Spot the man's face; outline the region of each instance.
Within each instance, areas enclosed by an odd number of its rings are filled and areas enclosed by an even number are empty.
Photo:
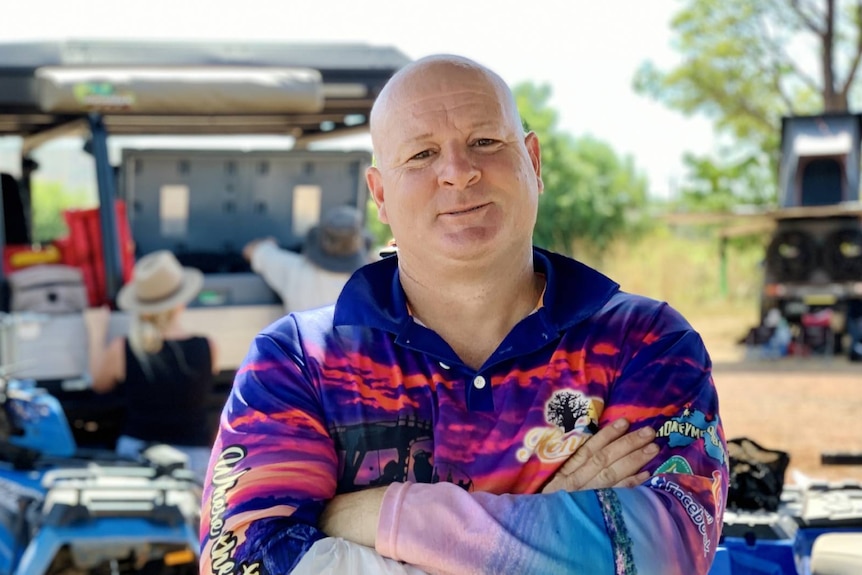
[[[539,148],[535,135],[524,135],[506,90],[479,71],[438,63],[407,78],[388,96],[373,132],[377,167],[369,169],[367,179],[382,222],[389,224],[403,257],[417,256],[430,263],[438,258],[473,262],[482,257],[494,258],[522,252],[531,245],[539,195],[541,191]]]

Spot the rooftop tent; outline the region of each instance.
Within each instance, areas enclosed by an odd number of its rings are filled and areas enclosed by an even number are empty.
[[[782,119],[782,150],[779,177],[779,203],[782,208],[798,208],[836,205],[859,200],[860,139],[862,135],[861,116],[857,114],[826,114],[828,115],[788,117]]]

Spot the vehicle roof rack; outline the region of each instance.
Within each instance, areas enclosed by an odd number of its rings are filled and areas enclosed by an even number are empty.
[[[115,135],[252,134],[281,134],[295,137],[299,147],[315,139],[366,129],[371,106],[388,78],[411,59],[393,47],[358,43],[309,43],[182,41],[69,40],[59,41],[0,43],[0,135],[13,134],[33,138],[84,129],[83,120],[92,110],[102,113],[108,132]],[[300,92],[308,94],[296,108],[283,105]],[[252,96],[238,86],[249,85],[257,77],[259,89]],[[201,91],[201,77],[206,78]]]

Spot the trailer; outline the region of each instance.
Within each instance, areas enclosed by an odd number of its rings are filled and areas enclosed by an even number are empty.
[[[761,315],[764,319],[771,310],[776,310],[794,326],[797,353],[831,353],[843,345],[850,360],[862,360],[862,192],[860,186],[860,143],[862,139],[862,114],[827,114],[823,115],[785,117],[782,121],[778,208],[768,214],[772,222],[772,230],[764,261],[764,278],[761,296]]]

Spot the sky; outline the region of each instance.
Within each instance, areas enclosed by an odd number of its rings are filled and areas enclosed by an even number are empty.
[[[560,129],[576,137],[589,135],[607,143],[619,154],[633,156],[636,167],[650,179],[650,192],[657,197],[672,196],[684,173],[681,159],[684,152],[707,153],[713,148],[714,135],[706,118],[688,118],[632,91],[632,78],[640,64],[649,59],[665,70],[679,59],[671,46],[670,20],[680,0],[440,0],[418,4],[401,0],[241,0],[148,0],[144,3],[119,0],[29,0],[25,2],[4,1],[0,14],[0,41],[68,39],[108,39],[221,40],[311,42],[357,42],[394,46],[411,58],[446,52],[470,57],[500,74],[511,85],[526,81],[552,86],[551,106],[560,114]]]

